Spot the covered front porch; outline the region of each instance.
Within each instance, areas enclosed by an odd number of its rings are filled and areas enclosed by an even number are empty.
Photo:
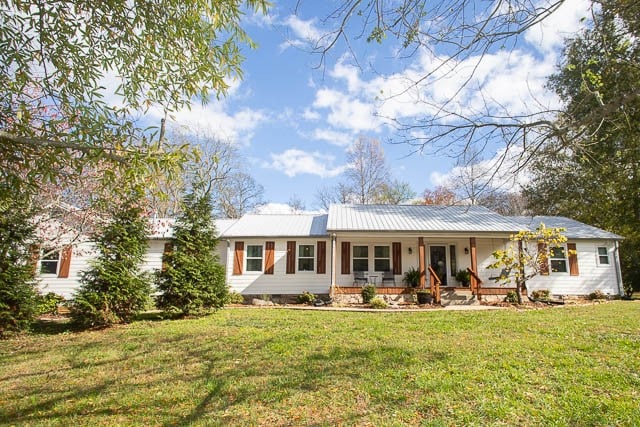
[[[351,301],[355,301],[362,292],[363,285],[372,285],[376,287],[376,293],[401,302],[414,302],[416,293],[421,290],[429,289],[435,304],[455,302],[470,303],[480,301],[483,295],[506,294],[510,289],[496,286],[491,278],[493,272],[485,268],[492,262],[491,255],[495,249],[503,248],[507,240],[503,236],[467,237],[434,235],[418,236],[389,236],[375,238],[371,236],[353,235],[339,236],[333,233],[331,242],[332,246],[331,296],[340,299],[344,296],[352,296]],[[415,270],[416,280],[410,284],[411,275],[407,274],[410,270]]]

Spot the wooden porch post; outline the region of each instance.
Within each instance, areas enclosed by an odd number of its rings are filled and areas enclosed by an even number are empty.
[[[471,270],[473,270],[475,274],[478,274],[477,263],[477,257],[476,238],[471,236],[470,240],[470,244]],[[478,294],[478,283],[475,277],[472,274],[471,279],[471,287],[472,293],[478,295],[478,300],[480,297]]]
[[[336,284],[336,266],[337,268],[336,259],[336,243],[337,237],[334,232],[331,237],[331,272],[330,297],[333,298],[334,296]]]
[[[426,286],[426,279],[425,252],[425,248],[424,239],[421,237],[419,237],[418,242],[419,269],[420,277],[419,287],[423,290]]]

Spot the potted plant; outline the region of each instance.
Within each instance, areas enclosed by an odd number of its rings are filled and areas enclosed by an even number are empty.
[[[417,287],[419,283],[420,279],[420,272],[413,267],[411,267],[404,275],[404,279],[403,279],[406,284],[412,287]]]
[[[465,287],[469,287],[470,283],[470,274],[468,270],[465,269],[463,270],[456,271],[455,278],[461,285]]]
[[[418,303],[418,304],[422,305],[427,304],[431,304],[433,300],[433,298],[429,289],[421,289],[416,292]]]

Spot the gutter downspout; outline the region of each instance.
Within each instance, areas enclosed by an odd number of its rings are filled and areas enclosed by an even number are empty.
[[[622,282],[621,269],[619,257],[619,243],[616,239],[614,242],[614,261],[616,273],[619,295],[624,297],[624,287]]]

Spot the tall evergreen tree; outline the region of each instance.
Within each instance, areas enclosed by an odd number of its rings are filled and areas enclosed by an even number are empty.
[[[0,337],[6,330],[19,330],[25,328],[33,318],[35,314],[35,298],[37,294],[35,274],[35,268],[29,246],[34,242],[35,234],[32,220],[33,211],[30,203],[17,195],[10,189],[3,185],[0,189]]]
[[[212,214],[212,203],[210,193],[204,184],[194,184],[193,190],[184,196],[182,213],[177,220],[172,241],[173,250],[163,256],[163,270],[158,274],[157,287],[161,293],[157,300],[158,307],[165,310],[178,312],[184,315],[200,314],[223,306],[228,292],[225,280],[225,272],[216,253],[217,240],[215,226]]]
[[[99,254],[89,269],[81,274],[81,286],[75,294],[71,312],[75,322],[84,326],[104,326],[116,323],[130,321],[134,315],[143,310],[149,301],[151,277],[148,272],[142,271],[141,267],[147,250],[149,225],[148,220],[144,213],[142,190],[136,189],[128,192],[117,205],[111,207],[110,218],[93,236]]]
[[[532,166],[533,180],[526,192],[532,210],[536,213],[565,215],[612,231],[624,236],[620,254],[624,281],[640,289],[640,46],[638,23],[640,19],[640,4],[626,0],[615,0],[602,3],[602,11],[595,17],[594,25],[568,43],[560,71],[550,79],[550,85],[566,103],[558,119],[561,126],[568,130],[567,137],[543,148],[536,156]]]

